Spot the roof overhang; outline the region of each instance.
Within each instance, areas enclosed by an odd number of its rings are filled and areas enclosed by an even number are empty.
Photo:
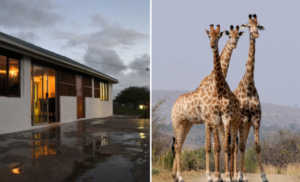
[[[80,66],[55,57],[42,52],[36,50],[18,43],[9,40],[2,37],[0,37],[0,46],[7,49],[26,55],[35,58],[60,66],[66,66],[70,69],[78,71],[84,73],[107,80],[113,84],[119,83],[119,81],[118,80],[111,77],[86,68]]]

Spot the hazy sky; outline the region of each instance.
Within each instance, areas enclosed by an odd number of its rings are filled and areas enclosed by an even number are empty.
[[[84,61],[91,61],[145,68],[150,68],[150,60],[149,56],[150,48],[150,5],[149,0],[143,0],[139,1],[133,0],[128,0],[124,1],[120,0],[63,0],[65,1],[57,0],[0,0],[0,31],[7,34],[17,37],[41,47],[73,59],[94,68],[119,80],[119,84],[114,85],[114,95],[124,87],[142,85],[150,86],[150,73],[143,70],[130,69],[121,67],[110,66],[102,64],[97,64]]]
[[[255,84],[258,90],[262,102],[293,106],[296,105],[300,106],[300,62],[298,54],[300,51],[299,45],[300,37],[297,32],[300,28],[300,25],[297,20],[300,16],[300,2],[295,0],[293,1],[261,1],[254,0],[250,1],[205,1],[193,0],[185,1],[163,0],[165,1],[153,0],[152,5],[152,71],[153,69],[152,85],[154,90],[162,89],[167,90],[195,90],[198,86],[203,78],[211,73],[213,66],[213,55],[209,43],[209,39],[203,30],[208,29],[210,24],[221,24],[221,31],[230,29],[230,25],[240,25],[248,22],[248,15],[257,13],[258,19],[258,23],[264,26],[265,30],[259,32],[260,36],[256,41],[255,70]],[[249,45],[249,33],[248,29],[240,29],[245,32],[244,36],[240,38],[236,49],[233,51],[228,73],[227,80],[232,91],[237,87],[246,70],[245,65],[247,61]],[[228,40],[228,36],[223,36],[219,42],[219,46],[220,54]]]

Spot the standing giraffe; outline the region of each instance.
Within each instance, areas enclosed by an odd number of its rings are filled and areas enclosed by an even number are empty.
[[[243,181],[248,182],[248,180],[245,174],[244,154],[245,150],[246,143],[251,126],[253,126],[255,141],[255,148],[257,155],[261,173],[261,177],[264,182],[268,181],[262,165],[260,154],[261,147],[259,141],[259,133],[261,118],[261,107],[258,93],[254,84],[254,74],[255,52],[255,40],[259,37],[258,30],[264,30],[264,27],[258,24],[257,17],[254,13],[252,20],[252,15],[249,15],[249,22],[245,25],[241,25],[241,28],[249,27],[250,39],[250,44],[247,64],[246,65],[246,72],[235,91],[233,92],[239,100],[241,109],[241,120],[240,133],[244,133],[244,140],[240,139],[240,145],[241,159],[240,170],[238,176],[239,181]]]
[[[207,123],[210,116],[210,107],[212,99],[211,98],[213,91],[212,87],[210,87],[214,81],[213,77],[214,71],[204,79],[202,81],[199,87],[193,92],[181,95],[174,104],[172,110],[172,121],[174,134],[173,136],[174,146],[172,150],[175,154],[175,159],[173,165],[173,170],[172,175],[176,180],[183,181],[183,179],[180,174],[180,156],[181,148],[189,131],[193,124],[200,124]],[[211,25],[211,32],[212,36],[210,36],[211,42],[218,41],[221,36],[225,33],[234,39],[228,41],[225,48],[229,48],[223,51],[227,65],[229,64],[228,55],[230,59],[232,50],[228,46],[234,45],[231,48],[236,48],[238,37],[242,36],[242,33],[238,33],[231,31],[230,33],[226,31],[220,33],[219,30],[220,30],[219,25],[217,30],[215,31]],[[210,139],[206,141],[206,151],[209,153],[211,149],[211,143]],[[209,167],[209,163],[207,163],[208,167],[207,175],[209,181],[213,180],[210,176]],[[214,147],[218,147],[218,150],[214,150],[219,153],[220,151],[220,146],[215,143]],[[210,131],[210,138],[213,125],[209,125]],[[220,179],[220,176],[218,172],[216,179]],[[209,159],[207,157],[207,162]],[[205,32],[209,33],[208,31]]]
[[[226,78],[229,66],[229,64],[231,57],[233,49],[235,49],[237,45],[239,38],[244,35],[244,32],[239,32],[239,26],[236,26],[236,30],[233,30],[234,27],[231,24],[230,28],[230,32],[226,31],[225,32],[229,37],[229,39],[224,48],[220,56],[221,66],[224,77]]]

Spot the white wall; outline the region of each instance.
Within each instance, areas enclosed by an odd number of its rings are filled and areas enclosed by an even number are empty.
[[[4,97],[0,97],[0,134],[7,133],[24,130],[27,130],[31,128],[31,101],[30,103],[31,95],[30,83],[31,81],[31,62],[30,57],[24,56],[24,58],[20,60],[20,87],[21,93],[20,98]]]
[[[77,99],[76,97],[66,96],[60,96],[60,123],[65,123],[75,121],[77,120]]]
[[[31,81],[31,57],[25,56],[20,62],[20,87],[21,93],[20,98],[0,97],[0,134],[8,133],[27,130],[48,126],[50,126],[47,124],[35,126],[32,126],[31,119],[31,87],[30,89]],[[113,84],[109,83],[109,101],[102,101],[98,98],[86,98],[85,103],[86,119],[93,118],[105,117],[113,115],[113,104],[112,85]],[[77,120],[77,101],[76,97],[61,96],[60,99],[60,123],[65,123],[75,121]]]
[[[113,101],[112,88],[112,84],[110,83],[108,84],[109,94],[109,100],[107,101],[101,101],[100,98],[86,98],[85,101],[85,113],[86,119],[93,118],[105,117],[112,116],[113,114]]]

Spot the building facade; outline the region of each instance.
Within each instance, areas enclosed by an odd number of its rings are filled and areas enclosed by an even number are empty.
[[[13,37],[0,32],[0,134],[33,129],[40,127],[47,126],[53,123],[65,123],[75,121],[79,119],[84,119],[97,118],[111,116],[113,113],[113,96],[112,94],[113,84],[118,83],[118,80],[68,58]]]

